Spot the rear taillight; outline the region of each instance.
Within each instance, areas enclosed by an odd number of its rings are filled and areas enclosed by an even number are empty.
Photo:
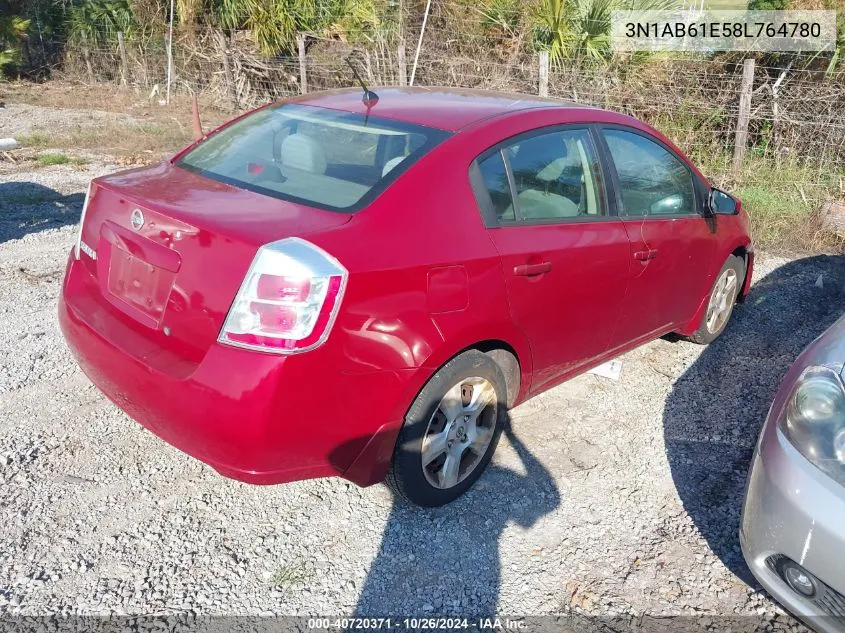
[[[86,213],[93,185],[93,183],[89,183],[88,189],[87,189],[83,205],[80,219],[78,235],[74,253],[76,261],[80,259],[80,251],[82,240],[82,232]]]
[[[317,246],[298,238],[288,238],[262,246],[258,251],[231,307],[218,339],[222,343],[263,351],[285,354],[307,351],[321,345],[328,336],[341,302],[348,276],[346,269],[335,259]]]

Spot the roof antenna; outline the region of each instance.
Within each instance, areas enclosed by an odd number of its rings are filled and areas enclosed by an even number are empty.
[[[377,103],[379,99],[377,94],[369,90],[352,61],[351,62],[352,53],[346,57],[344,59],[350,67],[355,78],[361,86],[364,92],[362,99],[363,104],[367,107],[367,115],[369,115],[369,109]]]

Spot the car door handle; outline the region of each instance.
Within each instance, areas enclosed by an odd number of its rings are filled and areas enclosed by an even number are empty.
[[[657,249],[648,249],[634,252],[634,258],[641,261],[647,261],[656,258],[658,252]]]
[[[515,266],[513,270],[514,275],[523,276],[533,276],[543,274],[549,272],[551,269],[551,262],[542,262],[535,264],[524,264]]]

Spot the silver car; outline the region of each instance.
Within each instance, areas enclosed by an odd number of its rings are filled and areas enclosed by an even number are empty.
[[[745,559],[754,575],[773,597],[818,631],[845,631],[845,384],[843,380],[845,361],[845,319],[844,315],[800,355],[785,377],[771,407],[756,448],[748,480],[740,530],[740,542]]]

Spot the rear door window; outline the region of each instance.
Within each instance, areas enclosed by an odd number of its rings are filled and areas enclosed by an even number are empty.
[[[506,150],[513,175],[517,199],[524,221],[546,220],[562,220],[584,216],[595,216],[604,215],[605,211],[599,191],[599,168],[588,130],[582,129],[557,131],[533,136],[509,146]]]
[[[265,108],[232,123],[184,155],[177,164],[210,178],[259,193],[334,210],[354,211],[364,206],[425,153],[450,135],[442,130],[333,110],[289,104]]]
[[[479,162],[478,166],[495,215],[498,222],[505,223],[515,221],[515,214],[508,176],[501,150]]]
[[[531,133],[519,136],[501,145],[492,153],[476,161],[478,176],[472,183],[487,225],[498,225],[512,223],[552,223],[601,217],[607,214],[603,192],[602,171],[591,133],[587,128],[556,127],[542,133]]]

